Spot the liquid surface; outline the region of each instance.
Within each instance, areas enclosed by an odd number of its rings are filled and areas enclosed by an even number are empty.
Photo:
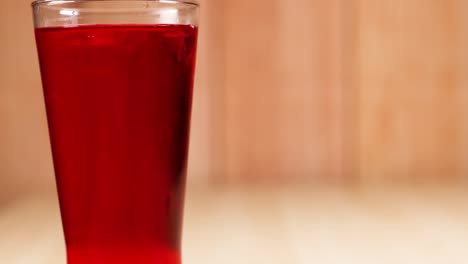
[[[180,240],[188,140],[197,32],[197,28],[187,25],[96,25],[65,28],[36,28],[36,34],[54,163],[69,264],[180,264]]]

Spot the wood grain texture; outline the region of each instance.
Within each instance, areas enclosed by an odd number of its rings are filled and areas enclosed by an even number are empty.
[[[0,189],[0,203],[22,193],[46,190],[54,191],[53,172],[47,130],[46,120],[35,45],[30,6],[30,1],[20,0],[7,0],[2,2],[0,21],[1,28],[0,37],[0,96],[2,101],[0,108]]]
[[[341,1],[341,35],[342,73],[341,77],[343,98],[342,101],[342,120],[343,160],[342,164],[343,168],[343,175],[344,181],[348,184],[359,184],[359,165],[357,161],[359,160],[359,127],[360,123],[359,112],[359,92],[360,94],[359,71],[360,51],[359,47],[360,43],[359,38],[359,21],[360,11],[358,1]]]
[[[211,183],[221,181],[224,174],[225,158],[225,124],[224,103],[225,91],[224,86],[225,64],[225,33],[223,21],[225,9],[225,5],[224,1],[217,1],[203,0],[199,2],[201,6],[200,13],[199,38],[198,43],[196,73],[196,80],[194,90],[192,121],[188,167],[188,181],[196,183]]]
[[[386,1],[360,0],[359,5],[359,61],[356,62],[359,68],[359,119],[358,143],[359,171],[362,182],[401,181],[405,182],[456,181],[467,176],[468,149],[466,146],[468,114],[467,87],[468,82],[466,48],[467,23],[464,19],[466,6],[465,1],[410,0]]]
[[[299,181],[339,181],[341,168],[341,116],[342,96],[339,76],[341,67],[339,33],[339,1],[254,1],[241,0],[226,2],[226,97],[227,173],[228,181],[266,181],[270,182]]]

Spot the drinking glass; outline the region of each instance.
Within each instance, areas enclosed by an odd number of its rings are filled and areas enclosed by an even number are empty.
[[[195,2],[170,0],[43,0],[32,3],[36,38],[60,208],[69,264],[181,264],[180,246],[189,130],[198,26],[198,6]]]

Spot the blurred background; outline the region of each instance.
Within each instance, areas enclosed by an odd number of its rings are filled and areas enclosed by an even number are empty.
[[[184,244],[186,264],[205,263],[468,263],[468,198],[465,188],[468,178],[468,1],[462,0],[218,0],[202,0],[198,61],[192,124]],[[64,257],[45,113],[33,32],[30,0],[2,0],[0,13],[0,263],[64,263]]]

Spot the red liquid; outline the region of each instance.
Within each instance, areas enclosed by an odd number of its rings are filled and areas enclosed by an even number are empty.
[[[66,28],[36,28],[36,34],[58,190],[69,264],[180,264],[180,241],[189,127],[197,34],[197,28],[187,25],[97,25]]]

